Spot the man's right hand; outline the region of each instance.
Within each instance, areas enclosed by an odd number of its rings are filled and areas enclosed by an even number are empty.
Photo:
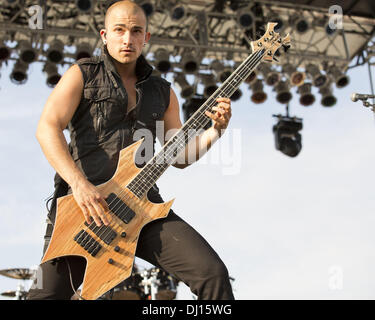
[[[81,209],[84,215],[85,219],[88,224],[92,224],[92,218],[97,226],[101,226],[102,222],[106,225],[108,225],[110,221],[110,216],[106,212],[108,213],[109,209],[106,201],[97,188],[86,179],[83,179],[78,182],[71,185],[72,191],[74,198]]]

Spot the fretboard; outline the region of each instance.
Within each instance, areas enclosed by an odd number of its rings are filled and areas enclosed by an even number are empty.
[[[196,136],[198,131],[206,126],[211,120],[205,113],[206,111],[213,112],[212,108],[217,105],[217,98],[222,97],[230,98],[244,80],[248,78],[251,73],[261,61],[265,50],[260,50],[250,55],[231,75],[205,102],[184,124],[171,139],[169,139],[159,152],[151,159],[147,163],[130,183],[126,187],[133,192],[136,196],[140,198],[150,189],[166,170],[169,166],[175,163],[180,154],[185,148],[186,144],[194,137]]]

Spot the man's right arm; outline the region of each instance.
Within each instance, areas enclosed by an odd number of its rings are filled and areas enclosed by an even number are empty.
[[[91,222],[90,215],[98,226],[100,223],[100,218],[106,225],[109,221],[104,214],[104,210],[108,210],[107,204],[94,185],[91,184],[76,165],[70,154],[67,142],[63,133],[64,130],[73,116],[80,102],[84,85],[81,71],[78,65],[72,65],[66,72],[60,80],[50,95],[47,101],[38,124],[36,136],[47,159],[52,166],[61,177],[71,186],[74,198],[82,210],[87,222]]]

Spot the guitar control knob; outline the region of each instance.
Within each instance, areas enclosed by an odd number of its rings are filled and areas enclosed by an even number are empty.
[[[120,251],[120,247],[118,246],[117,245],[114,249],[115,252],[119,252]]]
[[[109,264],[113,264],[114,262],[114,260],[110,258],[108,261]]]
[[[126,232],[122,232],[121,235],[122,238],[125,238],[126,236]]]

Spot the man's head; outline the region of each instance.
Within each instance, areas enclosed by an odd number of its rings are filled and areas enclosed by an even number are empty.
[[[150,34],[147,30],[147,18],[142,8],[131,0],[123,0],[115,3],[108,8],[105,18],[105,28],[100,31],[101,38],[106,45],[109,53],[114,59],[120,63],[127,64],[135,62],[142,52],[143,47],[150,40]]]

